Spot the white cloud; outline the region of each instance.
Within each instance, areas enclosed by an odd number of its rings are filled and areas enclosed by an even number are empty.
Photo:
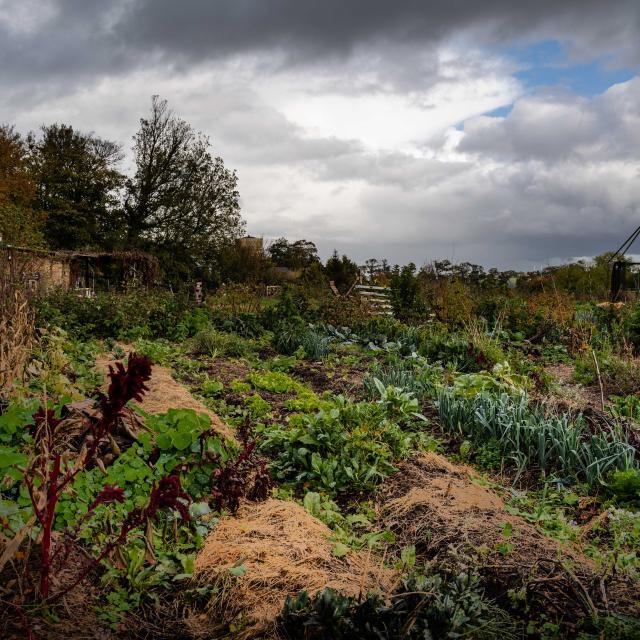
[[[442,257],[478,261],[490,266],[538,266],[554,256],[588,255],[610,249],[640,222],[640,78],[613,87],[590,100],[570,93],[524,95],[508,60],[471,48],[464,51],[449,43],[420,52],[389,44],[377,51],[360,47],[347,59],[295,68],[278,65],[278,55],[259,59],[247,54],[178,71],[161,66],[98,78],[78,89],[55,92],[46,84],[31,92],[20,88],[0,94],[0,113],[24,131],[58,120],[124,143],[126,150],[153,93],[162,94],[176,112],[208,135],[228,166],[238,170],[243,210],[251,233],[307,238],[317,242],[326,257],[334,246],[362,260],[374,254],[395,261],[421,261]],[[515,102],[506,118],[489,118],[481,113]]]

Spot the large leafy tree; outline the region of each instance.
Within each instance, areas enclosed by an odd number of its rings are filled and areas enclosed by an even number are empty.
[[[271,259],[276,266],[285,267],[292,269],[300,269],[311,266],[314,263],[319,262],[317,247],[313,242],[303,239],[291,242],[284,238],[279,238],[272,243],[268,248],[268,252]]]
[[[210,277],[222,250],[243,233],[244,225],[240,212],[236,173],[225,168],[222,158],[211,156],[209,138],[197,132],[186,122],[178,117],[169,109],[166,101],[153,96],[150,117],[141,119],[140,128],[134,139],[135,176],[126,182],[124,205],[128,244],[153,249],[162,256],[165,270],[175,277],[195,273],[206,279]]]
[[[37,189],[37,208],[47,213],[46,238],[49,245],[56,249],[74,249],[90,247],[110,247],[118,242],[122,229],[118,196],[124,178],[117,168],[122,156],[121,146],[116,143],[80,132],[66,124],[54,124],[42,127],[42,136],[31,143],[35,178]]]
[[[3,242],[25,246],[41,246],[44,241],[42,233],[44,218],[43,214],[33,209],[36,192],[36,186],[31,173],[28,147],[24,139],[9,126],[0,126],[0,235]]]

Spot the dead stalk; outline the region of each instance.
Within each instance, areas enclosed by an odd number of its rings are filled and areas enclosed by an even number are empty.
[[[603,386],[599,365],[596,355],[594,350],[592,348],[592,354],[596,368],[598,382],[600,391],[601,403],[601,409],[604,413],[605,408],[605,404]]]

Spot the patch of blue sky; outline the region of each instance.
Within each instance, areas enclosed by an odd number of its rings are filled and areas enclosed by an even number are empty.
[[[500,53],[514,61],[517,67],[513,75],[519,80],[525,93],[532,93],[543,88],[560,87],[586,97],[592,97],[602,93],[615,84],[627,81],[639,73],[640,69],[635,69],[613,65],[609,59],[600,57],[589,61],[577,63],[570,60],[560,42],[556,40],[544,40],[525,47],[500,48]],[[506,117],[513,108],[513,104],[501,106],[483,114],[490,117]]]
[[[615,84],[627,81],[638,74],[638,69],[616,66],[610,58],[602,57],[583,62],[574,62],[566,54],[560,42],[553,40],[545,40],[523,48],[511,49],[507,53],[521,68],[513,74],[519,79],[526,91],[530,92],[542,87],[561,87],[586,97],[591,97],[602,93]]]

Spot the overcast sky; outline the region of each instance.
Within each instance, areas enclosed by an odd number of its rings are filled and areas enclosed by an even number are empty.
[[[251,235],[312,239],[325,258],[334,247],[361,261],[373,256],[420,264],[435,258],[477,262],[489,267],[537,268],[546,264],[614,249],[640,222],[640,0],[539,0],[535,2],[489,0],[0,0],[0,122],[12,123],[25,132],[46,123],[63,122],[122,143],[127,151],[153,93],[167,99],[176,113],[210,136],[215,154],[238,172],[243,212]]]

